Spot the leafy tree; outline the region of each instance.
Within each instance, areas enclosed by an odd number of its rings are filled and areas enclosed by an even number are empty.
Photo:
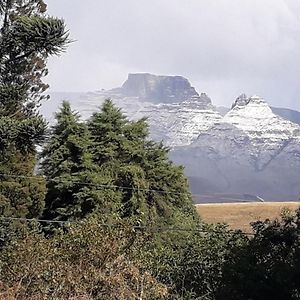
[[[207,300],[211,300],[215,299],[216,294],[219,289],[222,277],[222,272],[225,260],[236,246],[244,244],[244,236],[239,232],[233,232],[227,229],[226,225],[211,225],[203,224],[196,226],[192,223],[183,221],[179,228],[163,228],[147,232],[141,236],[138,246],[131,250],[133,257],[139,261],[143,269],[149,272],[162,283],[169,287],[169,299],[186,300],[200,299]]]
[[[126,218],[142,224],[166,224],[173,225],[177,223],[179,218],[191,218],[197,220],[197,215],[193,206],[191,196],[188,190],[187,180],[183,173],[183,169],[174,165],[168,158],[168,149],[160,143],[156,143],[148,139],[149,131],[145,118],[138,121],[130,121],[122,114],[121,110],[115,107],[111,100],[106,100],[99,112],[93,114],[88,121],[88,126],[91,136],[92,142],[90,148],[93,158],[94,163],[110,178],[112,184],[118,186],[122,193],[120,210],[117,212],[122,218]]]
[[[255,300],[282,299],[300,299],[300,210],[293,216],[284,215],[281,220],[270,221],[270,220],[256,222],[252,225],[255,231],[255,236],[242,246],[236,247],[232,253],[227,257],[223,272],[223,278],[221,287],[218,292],[216,299],[242,300],[243,299]]]
[[[94,212],[99,211],[105,214],[108,207],[104,205],[104,200],[115,195],[109,190],[97,189],[97,185],[106,184],[106,179],[96,172],[96,168],[92,161],[91,156],[88,150],[90,145],[89,134],[86,125],[79,120],[79,115],[71,110],[70,104],[64,101],[60,110],[56,115],[57,122],[52,128],[50,137],[41,155],[43,159],[41,164],[43,173],[46,177],[47,183],[47,192],[43,217],[48,219],[61,220],[66,220],[81,219]]]
[[[59,19],[53,18],[46,15],[47,6],[43,0],[0,0],[1,25],[0,54],[0,68],[1,72],[0,81],[1,114],[15,117],[19,119],[27,118],[32,115],[37,104],[43,99],[48,97],[41,94],[48,88],[47,84],[43,83],[42,79],[48,72],[46,68],[46,61],[49,56],[58,54],[63,50],[68,42],[68,35],[65,29],[64,21]]]
[[[112,101],[108,100],[103,104],[101,111],[96,113],[89,119],[88,124],[92,142],[90,148],[94,163],[111,178],[112,184],[118,186],[122,193],[121,204],[118,214],[125,220],[145,226],[145,231],[130,249],[132,259],[137,261],[143,270],[149,272],[162,283],[169,287],[170,293],[169,299],[214,299],[222,277],[222,270],[225,259],[236,245],[243,242],[243,236],[229,232],[224,226],[210,227],[201,223],[195,211],[182,168],[174,165],[168,158],[168,149],[161,144],[149,140],[146,120],[130,121],[113,105]]]

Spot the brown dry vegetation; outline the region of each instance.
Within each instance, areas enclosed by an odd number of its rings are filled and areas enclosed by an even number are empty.
[[[157,300],[166,298],[168,289],[148,273],[140,270],[139,266],[130,260],[127,250],[132,243],[133,233],[131,229],[109,229],[98,224],[98,219],[92,219],[75,225],[70,225],[67,232],[61,231],[52,237],[47,239],[40,234],[29,231],[27,227],[23,227],[23,232],[19,231],[21,237],[0,251],[0,299],[6,300],[45,299],[62,299],[85,300],[89,299],[114,300],[126,300],[143,298]]]
[[[260,202],[254,203],[235,203],[201,204],[196,205],[198,212],[204,221],[210,223],[227,223],[231,229],[240,229],[244,231],[251,231],[250,223],[258,220],[273,219],[279,217],[283,210],[288,210],[293,211],[300,207],[300,202]]]

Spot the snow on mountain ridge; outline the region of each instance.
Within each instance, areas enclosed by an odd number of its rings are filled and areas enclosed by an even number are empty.
[[[277,141],[279,134],[281,138],[286,138],[299,136],[300,132],[300,126],[282,118],[277,115],[275,115],[270,107],[264,100],[264,99],[257,96],[253,96],[249,98],[248,103],[242,106],[239,105],[235,106],[224,116],[223,121],[234,125],[251,135],[255,136],[259,132],[259,136],[265,138],[273,138]]]
[[[264,168],[289,145],[289,143],[296,140],[300,144],[300,126],[282,118],[274,114],[268,104],[261,98],[257,96],[253,96],[247,99],[243,96],[243,102],[234,106],[224,117],[222,121],[234,125],[249,137],[250,144],[246,152],[251,155],[254,161],[255,168],[258,170],[262,170]]]
[[[148,121],[150,125],[151,138],[158,140],[163,140],[167,145],[172,147],[188,145],[194,142],[200,134],[208,130],[213,126],[223,122],[231,124],[244,131],[254,140],[264,141],[271,144],[281,143],[291,138],[299,137],[300,126],[287,120],[281,118],[274,114],[266,102],[261,98],[257,96],[253,96],[249,98],[244,94],[238,97],[234,103],[231,110],[223,116],[219,113],[209,97],[204,93],[198,94],[197,92],[193,93],[187,98],[180,102],[170,103],[159,103],[146,101],[137,95],[127,96],[122,94],[122,89],[118,88],[107,91],[101,91],[83,95],[73,103],[73,107],[81,113],[84,119],[88,118],[92,113],[98,109],[106,98],[111,98],[117,106],[121,107],[126,115],[131,119],[136,120],[143,117],[148,117]],[[143,82],[148,78],[159,84],[163,81],[167,82],[166,90],[171,86],[176,86],[178,80],[183,83],[176,87],[175,91],[180,90],[180,93],[188,93],[191,86],[186,79],[179,77],[157,76],[149,74],[142,74],[140,80],[137,73],[128,77],[129,79],[133,76],[135,81],[130,80],[131,85],[141,81],[147,86],[152,84]],[[159,89],[164,89],[161,84]]]
[[[242,97],[236,100],[231,110],[223,117],[221,121],[200,134],[197,139],[191,145],[184,147],[175,147],[172,152],[172,159],[185,166],[186,174],[195,180],[196,177],[203,190],[198,191],[197,186],[193,186],[194,192],[209,193],[247,193],[260,196],[271,200],[298,199],[300,194],[300,182],[299,178],[300,166],[300,126],[274,114],[266,102],[258,96],[253,96],[249,98]]]
[[[212,126],[220,121],[222,117],[212,105],[210,99],[205,95],[203,94],[199,97],[194,97],[189,100],[184,101],[180,103],[166,104],[158,104],[146,105],[137,112],[128,116],[132,119],[138,119],[142,117],[147,117],[150,125],[151,133],[151,137],[157,140],[162,140],[169,146],[173,147],[187,145],[191,144],[198,136],[202,132],[207,130]],[[205,102],[201,101],[205,98]]]
[[[246,193],[261,196],[266,199],[279,200],[300,198],[300,180],[298,179],[300,171],[300,126],[275,114],[266,102],[261,98],[257,96],[248,97],[244,94],[238,97],[230,110],[223,116],[219,113],[209,97],[203,93],[199,95],[183,77],[165,76],[159,77],[136,74],[131,82],[134,87],[125,93],[124,87],[111,90],[85,94],[78,98],[72,104],[73,108],[79,111],[85,119],[98,110],[105,98],[111,98],[118,107],[133,121],[147,116],[150,127],[151,138],[158,141],[163,140],[165,144],[171,147],[171,156],[174,161],[185,166],[186,174],[199,182],[193,188],[193,193]],[[152,102],[151,95],[155,96]],[[196,189],[201,185],[201,190]],[[45,110],[49,115],[49,110]]]

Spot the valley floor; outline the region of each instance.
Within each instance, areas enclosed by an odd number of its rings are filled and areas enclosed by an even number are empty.
[[[231,229],[240,229],[247,232],[251,232],[251,228],[250,223],[258,220],[273,219],[280,216],[281,213],[286,209],[293,211],[300,207],[300,202],[253,202],[249,203],[220,203],[200,204],[196,204],[197,210],[204,221],[208,223],[227,223]]]

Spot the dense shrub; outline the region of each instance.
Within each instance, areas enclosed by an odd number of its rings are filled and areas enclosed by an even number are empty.
[[[61,231],[49,239],[45,239],[39,232],[31,230],[24,230],[22,239],[18,239],[5,248],[0,254],[1,263],[0,268],[0,299],[108,299],[112,300],[133,299],[165,299],[167,295],[167,289],[148,273],[140,270],[128,257],[126,251],[132,243],[133,232],[125,227],[116,229],[103,227],[94,220],[89,220],[68,226],[65,232]]]
[[[226,259],[223,269],[222,283],[217,295],[216,299],[241,300],[245,299],[254,300],[289,299],[293,300],[300,299],[300,209],[293,215],[285,215],[280,219],[272,221],[268,220],[253,223],[255,234],[253,238],[249,239],[247,243],[234,249]]]

